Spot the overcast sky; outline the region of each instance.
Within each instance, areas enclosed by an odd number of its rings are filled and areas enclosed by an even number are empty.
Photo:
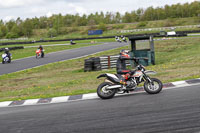
[[[109,11],[110,12],[116,12],[125,13],[126,11],[130,12],[131,11],[136,10],[139,8],[146,8],[150,6],[156,7],[160,7],[166,5],[166,4],[171,5],[173,4],[191,2],[195,1],[195,0],[0,0],[0,19],[7,21],[11,19],[15,19],[19,17],[23,19],[44,16],[50,16],[53,14],[57,14],[61,13],[62,15],[69,14],[74,14],[79,13],[80,15],[85,14],[89,15],[88,14],[102,11],[105,12]],[[200,0],[196,0],[197,1],[200,1]]]

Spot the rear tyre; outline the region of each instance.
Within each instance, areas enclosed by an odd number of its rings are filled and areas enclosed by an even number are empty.
[[[42,59],[44,57],[44,53],[42,53],[41,55]]]
[[[162,90],[163,86],[162,82],[158,79],[154,78],[151,78],[152,82],[151,83],[147,81],[144,83],[144,89],[147,93],[152,94],[156,94],[160,92]]]
[[[105,83],[102,83],[98,86],[97,91],[98,96],[102,99],[108,99],[113,98],[116,92],[116,89],[108,90],[106,90],[106,87],[113,85],[112,84],[107,82],[103,82]]]
[[[6,61],[2,60],[2,64],[6,63],[4,62]]]

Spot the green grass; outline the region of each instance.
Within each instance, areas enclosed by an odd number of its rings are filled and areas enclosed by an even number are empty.
[[[96,57],[106,55],[115,55],[119,53],[120,49],[127,49],[130,47],[126,46],[125,47],[119,48],[112,50],[106,51],[93,55],[83,58],[54,63],[35,68],[13,73],[0,76],[0,101],[17,100],[36,98],[44,98],[60,96],[69,95],[73,95],[87,93],[96,92],[97,87],[104,79],[95,79],[99,74],[106,73],[115,73],[116,69],[102,70],[104,71],[85,72],[83,71],[84,63],[84,59],[91,57]],[[174,81],[198,78],[200,77],[200,51],[200,38],[184,38],[180,40],[175,40],[155,41],[155,45],[156,65],[152,66],[148,66],[147,69],[151,70],[155,70],[157,73],[156,77],[160,79],[165,83]]]

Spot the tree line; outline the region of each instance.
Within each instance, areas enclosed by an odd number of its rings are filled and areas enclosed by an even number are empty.
[[[123,16],[121,13],[117,12],[116,13],[108,12],[105,13],[101,12],[92,13],[88,15],[84,15],[80,16],[79,14],[73,15],[69,14],[63,15],[59,14],[55,14],[50,17],[43,16],[38,18],[37,17],[33,18],[28,18],[24,20],[18,18],[15,20],[11,20],[7,22],[0,20],[0,38],[16,38],[24,36],[29,37],[32,35],[33,29],[47,29],[49,33],[49,35],[54,36],[60,34],[62,34],[61,29],[62,31],[62,27],[71,27],[86,26],[90,26],[99,25],[103,27],[104,23],[105,24],[131,23],[144,21],[161,20],[171,18],[175,18],[196,17],[200,17],[200,2],[196,1],[195,2],[182,4],[166,5],[163,7],[149,7],[146,9],[140,8],[131,12],[126,12]]]

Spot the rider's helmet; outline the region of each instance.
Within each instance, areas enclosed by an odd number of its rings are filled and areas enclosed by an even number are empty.
[[[9,49],[7,48],[3,49],[6,51],[4,52],[9,52]]]
[[[43,49],[42,45],[39,45],[39,49],[43,50],[41,49]]]
[[[124,50],[124,49],[120,51],[120,55],[125,57],[130,58],[129,51],[130,50]]]

